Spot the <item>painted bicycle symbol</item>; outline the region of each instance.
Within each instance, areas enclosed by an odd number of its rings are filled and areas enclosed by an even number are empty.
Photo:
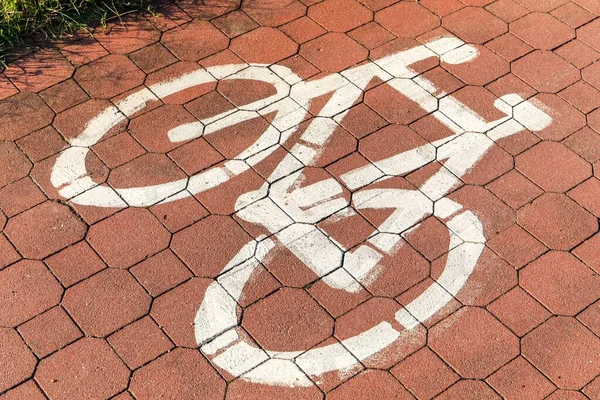
[[[89,122],[83,131],[58,158],[50,178],[62,196],[77,204],[104,207],[142,207],[173,201],[218,187],[270,156],[288,140],[304,120],[313,99],[328,94],[330,98],[261,187],[238,197],[235,208],[238,218],[265,227],[271,235],[257,237],[242,247],[207,290],[194,322],[196,340],[202,351],[215,365],[236,377],[268,385],[307,386],[312,384],[308,378],[348,369],[384,349],[443,308],[464,287],[484,248],[485,239],[481,222],[475,214],[445,197],[498,140],[524,130],[539,131],[548,126],[553,120],[535,105],[515,94],[505,95],[495,101],[494,106],[506,116],[490,123],[454,97],[439,92],[433,83],[411,69],[412,64],[434,57],[451,64],[467,63],[478,56],[477,49],[454,37],[444,37],[386,57],[311,81],[305,82],[288,68],[276,65],[248,64],[224,65],[197,70],[170,81],[155,84],[139,91],[103,111]],[[238,301],[251,275],[276,246],[284,246],[333,289],[356,292],[371,276],[382,258],[393,253],[402,237],[431,214],[443,220],[448,230],[450,245],[444,270],[425,291],[404,307],[399,307],[394,318],[404,329],[399,331],[386,321],[345,340],[316,348],[287,352],[259,348],[239,334]],[[144,108],[148,102],[166,97],[194,86],[224,80],[253,80],[272,85],[276,92],[271,96],[208,118],[171,129],[167,134],[172,142],[188,141],[272,113],[276,116],[258,139],[234,158],[185,179],[151,186],[119,188],[93,182],[87,171],[85,161],[89,149],[113,127]],[[451,130],[452,135],[344,173],[341,178],[345,186],[353,191],[352,204],[342,196],[342,185],[332,178],[301,187],[304,169],[314,163],[335,129],[375,77],[412,101]],[[345,209],[393,209],[392,213],[364,243],[349,251],[333,240],[315,224]],[[443,166],[416,190],[369,188],[372,183],[407,174],[436,161],[443,162]]]

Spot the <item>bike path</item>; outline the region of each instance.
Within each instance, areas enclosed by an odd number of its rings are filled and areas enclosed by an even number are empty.
[[[0,399],[432,399],[600,399],[600,203],[600,74],[600,7],[591,0],[422,0],[418,2],[382,0],[266,1],[160,3],[156,15],[131,16],[96,33],[25,50],[0,75]]]

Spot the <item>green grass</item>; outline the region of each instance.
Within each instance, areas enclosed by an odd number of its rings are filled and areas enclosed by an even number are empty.
[[[124,13],[134,10],[148,9],[149,0],[0,0],[0,60],[2,55],[6,56],[10,51],[24,44],[27,37],[37,34],[43,34],[51,37],[55,37],[70,33],[79,28],[86,27],[93,22],[103,24],[108,20],[118,18]]]

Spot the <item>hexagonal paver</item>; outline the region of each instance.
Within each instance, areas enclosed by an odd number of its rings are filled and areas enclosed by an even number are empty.
[[[196,398],[210,400],[224,399],[225,382],[196,349],[189,349],[177,348],[139,369],[133,374],[129,391],[138,399],[164,398],[175,399],[191,399]]]
[[[552,142],[542,142],[516,157],[516,168],[528,178],[545,190],[553,192],[564,192],[584,181],[592,175],[591,165],[564,145],[560,143]]]
[[[333,32],[346,32],[366,23],[372,19],[372,12],[363,6],[358,1],[352,0],[326,0],[309,8],[308,16],[322,26],[328,31]]]
[[[524,399],[539,399],[544,398],[555,390],[554,385],[522,357],[518,357],[503,367],[486,380],[488,383],[505,398]]]
[[[121,271],[113,269],[107,269],[80,283],[68,289],[65,294],[62,304],[87,335],[103,337],[126,325],[147,313],[150,307],[151,298],[134,278],[126,271]]]
[[[555,16],[571,26],[577,28],[591,21],[596,17],[590,10],[600,11],[596,4],[591,0],[577,0],[575,4],[574,2],[569,2],[551,12],[551,14]]]
[[[573,317],[553,317],[542,325],[531,332],[522,341],[522,355],[551,379],[554,384],[561,388],[580,389],[600,373],[600,339],[586,328]]]
[[[241,10],[237,10],[227,14],[226,14],[212,21],[213,24],[229,37],[232,38],[240,35],[258,27],[258,23]]]
[[[522,336],[541,323],[551,315],[544,307],[520,287],[516,287],[496,300],[488,306],[488,310],[493,314],[517,335]],[[519,309],[522,312],[514,312]]]
[[[312,19],[306,16],[305,16],[283,25],[280,29],[287,35],[299,44],[301,44],[317,37],[326,32],[326,30]]]
[[[242,324],[262,348],[279,351],[295,351],[299,349],[309,349],[329,337],[333,332],[333,320],[317,302],[313,299],[302,289],[284,288],[252,305],[245,310]]]
[[[364,96],[364,103],[392,124],[407,125],[427,115],[427,111],[420,107],[414,102],[401,94],[389,85],[380,85],[367,91]],[[382,130],[373,134],[379,136],[388,136],[393,129],[387,127]],[[371,139],[368,137],[361,140],[361,143],[366,142],[375,141],[378,139]],[[397,129],[405,128],[412,131],[409,127],[393,125]],[[403,142],[395,142],[394,145],[403,145]],[[376,161],[381,161],[384,157],[378,157]]]
[[[543,13],[531,13],[516,21],[510,24],[510,32],[535,48],[545,50],[551,50],[576,37],[574,29],[563,23],[549,14]]]
[[[169,244],[170,234],[148,209],[139,209],[129,208],[106,219],[92,226],[89,230],[87,240],[90,244],[111,267],[126,268],[166,248]]]
[[[233,39],[229,48],[247,62],[251,62],[272,64],[291,56],[297,52],[297,44],[290,39],[283,33],[277,29],[265,27],[261,27]]]
[[[54,116],[52,111],[37,94],[29,93],[20,93],[0,102],[0,124],[3,128],[0,132],[0,140],[16,140],[44,127],[50,124]]]
[[[600,52],[600,21],[596,20],[582,27],[577,30],[577,35],[578,39],[582,41],[591,47]]]
[[[385,371],[369,370],[371,371],[365,371],[354,377],[329,393],[327,398],[333,400],[343,400],[351,398],[358,400],[364,400],[377,398],[383,400],[408,400],[414,398],[389,372]]]
[[[507,22],[511,22],[529,13],[529,10],[523,6],[513,0],[498,0],[487,6],[486,9],[498,17]]]
[[[568,315],[575,315],[581,311],[600,297],[600,276],[593,271],[569,253],[563,252],[551,251],[533,262],[521,271],[520,285],[555,314]]]
[[[388,297],[372,297],[336,319],[334,337],[341,341],[345,341],[371,329],[379,329],[381,323],[391,324],[397,330],[395,316],[399,309],[398,302]],[[359,341],[354,344],[347,341],[349,351],[357,358],[361,359],[361,364],[368,368],[389,369],[400,361],[426,345],[426,329],[422,326],[416,326],[408,332],[403,332],[397,337],[389,337],[389,344],[379,352],[365,355],[363,344]]]
[[[600,180],[594,177],[592,177],[575,188],[570,191],[568,195],[579,204],[585,207],[588,211],[592,212],[595,216],[600,217]]]
[[[377,13],[374,20],[398,37],[413,38],[431,30],[440,25],[440,19],[421,5],[415,2],[400,2]]]
[[[181,60],[188,61],[196,61],[209,56],[227,48],[229,43],[229,39],[210,23],[206,21],[194,21],[184,27],[180,27],[169,31],[164,34],[161,41],[171,52]]]
[[[535,96],[531,101],[536,102],[547,111],[553,120],[551,125],[541,131],[535,132],[536,135],[545,140],[558,141],[563,140],[586,125],[586,119],[585,115],[557,95],[553,94],[542,93]]]
[[[82,132],[82,121],[89,121],[106,109],[112,105],[108,100],[96,99],[91,99],[59,113],[58,113],[53,123],[54,129],[68,140],[79,136]],[[109,136],[114,133],[117,133],[120,129],[125,127],[125,124],[117,124],[117,126],[109,131],[105,136]],[[88,160],[92,157],[88,156]]]
[[[559,7],[560,6],[568,2],[568,0],[546,0],[542,1],[534,0],[515,0],[519,3],[523,5],[529,9],[533,11],[542,12],[548,12]]]
[[[465,378],[484,378],[514,357],[518,354],[518,338],[500,323],[488,312],[479,308],[465,307],[455,313],[429,330],[429,346]]]
[[[517,214],[517,220],[520,225],[551,249],[560,250],[569,250],[580,243],[598,230],[598,224],[596,218],[564,194],[554,193],[546,193],[532,203],[519,210]]]
[[[547,249],[544,245],[516,224],[504,231],[487,242],[487,246],[507,261],[516,268],[521,268],[545,252]]]
[[[489,184],[487,186],[489,190],[513,208],[516,210],[545,192],[516,170],[513,169]]]
[[[596,234],[573,250],[573,254],[586,263],[589,267],[593,269],[598,273],[600,273],[600,234]]]
[[[49,397],[55,399],[69,399],[82,398],[99,400],[109,398],[117,394],[127,388],[130,372],[120,359],[103,339],[83,338],[41,361],[35,375],[35,380]]]
[[[536,89],[541,92],[555,93],[576,82],[579,78],[579,71],[572,65],[553,53],[548,51],[538,50],[514,62],[512,66],[512,72],[527,83]]]
[[[508,27],[506,23],[489,12],[482,8],[476,7],[465,7],[444,18],[443,22],[443,26],[463,40],[470,43],[476,43],[481,44],[497,37],[508,31]]]
[[[368,51],[347,35],[340,33],[328,33],[302,45],[300,49],[300,54],[322,71],[329,72],[338,72],[367,59]]]
[[[77,69],[75,75],[75,79],[93,98],[100,99],[108,99],[142,84],[146,75],[130,60],[126,56],[120,55],[112,54]]]
[[[577,317],[578,320],[584,324],[593,332],[597,335],[600,335],[600,300],[593,304],[580,314]]]
[[[499,400],[501,399],[499,395],[483,381],[473,380],[461,380],[437,397],[436,400],[453,400],[457,399],[466,400]]]
[[[256,21],[263,26],[278,26],[294,20],[306,14],[306,6],[297,0],[250,0],[242,2],[242,10]]]
[[[445,69],[468,85],[484,86],[511,72],[510,63],[497,54],[486,47],[478,45],[475,45],[478,51],[478,57],[466,63],[451,64],[442,62],[441,66]]]
[[[228,384],[226,398],[228,400],[257,400],[283,398],[291,400],[323,400],[323,393],[316,385],[287,387],[285,386],[270,386],[241,379],[237,379]]]
[[[75,324],[62,307],[55,307],[47,311],[26,322],[17,329],[33,351],[40,357],[45,357],[55,351],[80,338],[82,334]]]
[[[170,247],[197,276],[216,277],[244,244],[248,242],[251,238],[233,219],[227,216],[220,216],[212,215],[175,234]]]
[[[163,294],[154,300],[152,307],[151,314],[152,318],[157,322],[168,336],[177,346],[192,347],[197,347],[194,330],[193,322],[197,312],[204,298],[206,290],[213,280],[201,278],[192,278],[192,279]]]
[[[389,371],[399,379],[402,384],[419,398],[431,398],[438,394],[458,380],[459,376],[449,367],[434,353],[427,346],[402,361]]]
[[[28,378],[32,375],[36,365],[37,360],[14,329],[6,328],[0,328],[0,392],[4,391]]]
[[[427,142],[411,128],[401,125],[390,125],[360,140],[359,145],[359,152],[365,157],[373,163],[377,162],[397,154],[425,145]],[[386,171],[382,164],[384,172],[389,173],[392,171]],[[374,98],[369,97],[370,100],[374,100]]]
[[[54,50],[42,50],[33,53],[15,61],[5,70],[5,74],[20,91],[25,92],[37,92],[47,88],[71,77],[74,68],[62,54]]]
[[[589,84],[582,80],[572,85],[560,92],[560,96],[576,107],[584,113],[588,113],[600,106],[600,91],[593,87]]]
[[[27,176],[31,170],[32,164],[13,142],[0,142],[0,187],[3,187],[22,178]]]
[[[584,81],[592,85],[595,89],[600,89],[600,80],[599,76],[600,68],[600,62],[596,62],[588,66],[581,71],[582,77]]]
[[[5,232],[21,253],[26,257],[36,259],[41,259],[76,242],[84,237],[86,227],[68,207],[60,203],[48,201],[38,205],[12,218],[8,223]]]
[[[173,344],[150,317],[147,316],[132,323],[110,336],[108,340],[111,345],[131,369],[136,369],[146,363],[156,358],[172,348]]]
[[[153,26],[147,19],[140,18],[134,19],[127,19],[114,23],[110,24],[94,33],[94,38],[100,42],[110,53],[117,54],[127,54],[139,49],[147,46],[159,40],[160,36],[160,31]]]
[[[23,399],[34,400],[45,400],[46,398],[42,393],[38,387],[33,380],[29,380],[24,383],[12,389],[7,392],[2,396],[2,400],[19,400]]]

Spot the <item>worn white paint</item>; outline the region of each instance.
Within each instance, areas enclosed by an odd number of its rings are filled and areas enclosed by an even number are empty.
[[[237,216],[247,221],[264,226],[273,236],[252,240],[224,267],[221,275],[209,286],[195,319],[196,340],[201,349],[215,364],[232,375],[254,382],[272,385],[307,386],[325,373],[350,371],[361,361],[381,351],[394,342],[413,335],[415,327],[432,316],[449,302],[465,284],[483,251],[485,239],[481,223],[475,214],[445,197],[493,145],[494,141],[526,129],[537,131],[549,125],[552,119],[535,105],[514,94],[496,100],[494,106],[507,116],[494,121],[487,121],[457,99],[438,90],[435,85],[411,69],[411,64],[433,57],[455,64],[468,62],[477,57],[477,49],[454,37],[447,37],[306,83],[286,67],[255,64],[226,65],[201,69],[172,80],[153,85],[129,96],[114,106],[109,107],[87,123],[83,131],[59,157],[52,171],[51,181],[61,195],[78,204],[105,207],[145,206],[173,201],[220,186],[265,159],[290,138],[304,119],[312,100],[322,95],[333,94],[262,187],[239,196],[236,206]],[[285,352],[259,348],[239,332],[238,301],[250,276],[276,245],[285,246],[332,288],[354,292],[376,279],[380,259],[395,253],[401,244],[401,237],[418,228],[420,221],[431,215],[444,219],[451,237],[447,263],[440,277],[411,303],[398,309],[395,319],[403,329],[398,330],[385,320],[368,330],[346,340],[317,348]],[[172,142],[181,142],[212,134],[228,127],[275,112],[273,122],[257,140],[233,159],[186,179],[153,186],[117,188],[93,182],[84,164],[90,147],[99,141],[111,128],[145,107],[147,103],[200,84],[237,79],[257,80],[272,85],[276,94],[206,119],[171,129],[167,135]],[[352,205],[344,196],[341,184],[332,178],[303,186],[303,168],[314,164],[339,123],[374,78],[378,78],[425,110],[453,132],[451,136],[358,168],[342,175],[341,180],[354,192]],[[355,209],[393,209],[393,211],[365,243],[349,252],[314,224],[332,215],[340,219],[352,215]],[[417,190],[369,189],[369,184],[416,170],[434,161],[440,161],[444,165]]]

